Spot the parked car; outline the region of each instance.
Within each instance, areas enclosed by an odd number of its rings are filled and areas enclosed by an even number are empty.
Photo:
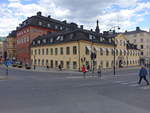
[[[18,68],[22,68],[23,67],[22,62],[17,62],[17,66]]]
[[[15,61],[12,65],[13,67],[17,67],[17,63]]]
[[[25,68],[27,69],[31,69],[31,66],[29,64],[25,64]]]

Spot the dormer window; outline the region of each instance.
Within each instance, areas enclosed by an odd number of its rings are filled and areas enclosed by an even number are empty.
[[[33,45],[35,45],[35,41],[33,41]]]
[[[49,29],[51,26],[51,24],[48,24]]]
[[[73,39],[73,34],[70,34],[70,39]]]
[[[89,35],[89,39],[92,40],[93,38],[93,36],[91,35]]]
[[[103,37],[100,37],[100,42],[104,41],[103,40]]]
[[[39,25],[42,25],[42,22],[39,22]]]
[[[111,39],[109,39],[109,43],[111,43]]]
[[[60,26],[60,30],[63,30],[63,28],[64,27]]]
[[[59,40],[61,37],[59,35],[56,40]]]
[[[63,36],[62,37],[61,35],[60,40],[63,41]]]
[[[53,41],[52,37],[50,40],[50,43],[54,42]]]
[[[42,43],[40,42],[42,41],[38,40],[38,44]]]
[[[58,29],[58,27],[59,26],[55,25],[55,29]]]
[[[43,43],[46,43],[46,39],[43,39]]]

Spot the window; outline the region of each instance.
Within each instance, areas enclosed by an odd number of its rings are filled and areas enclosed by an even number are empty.
[[[58,61],[55,61],[55,67],[58,67]]]
[[[70,53],[70,47],[66,47],[66,54],[69,55]]]
[[[60,26],[60,30],[63,30],[63,28],[64,27]]]
[[[38,52],[39,56],[41,54],[40,50],[39,48]]]
[[[42,61],[42,67],[44,64],[44,58]]]
[[[58,53],[58,49],[56,47],[55,49],[55,55],[59,54]]]
[[[50,54],[49,53],[48,48],[46,48],[46,55]]]
[[[40,65],[40,59],[38,59],[38,65]]]
[[[66,68],[69,69],[70,69],[70,62],[68,60],[66,63]]]
[[[107,48],[106,50],[106,56],[110,55],[109,54],[109,52]]]
[[[49,29],[51,26],[49,23],[48,25]]]
[[[58,27],[59,26],[55,25],[55,29],[58,29]]]
[[[64,65],[64,62],[62,61],[60,61],[60,63],[63,69]]]
[[[50,61],[46,60],[46,66],[48,66],[49,62]]]
[[[49,61],[51,62],[50,65],[51,68],[53,68],[53,60]]]
[[[104,49],[100,48],[100,55],[103,55],[103,50]]]
[[[42,55],[44,55],[44,49],[42,49]]]
[[[53,41],[52,37],[50,40],[50,43],[54,42]]]
[[[143,45],[141,45],[140,48],[143,49]]]
[[[38,40],[38,44],[40,44],[40,40]]]
[[[51,55],[53,55],[53,48],[50,49]]]
[[[90,54],[88,53],[90,53],[88,48],[86,46],[85,48],[85,54],[88,55]]]
[[[46,43],[46,39],[43,39],[43,43]]]
[[[35,48],[35,55],[37,55],[37,50]]]
[[[77,47],[75,46],[73,46],[73,54],[77,54]]]
[[[42,22],[39,22],[39,25],[42,25]]]
[[[143,55],[143,52],[141,52],[141,55]]]
[[[61,46],[60,50],[60,54],[63,55],[63,48]]]
[[[77,69],[77,62],[73,61],[73,69]]]

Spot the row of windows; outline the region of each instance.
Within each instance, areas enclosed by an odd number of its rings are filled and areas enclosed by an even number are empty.
[[[115,54],[116,56],[121,55],[128,55],[133,56],[137,56],[140,54],[137,52],[129,52],[120,50],[120,51],[116,49],[115,52]],[[106,56],[111,55],[109,54],[114,55],[114,51],[112,48],[111,50],[105,49],[105,51],[101,48],[99,49],[100,53],[101,56],[105,54],[106,52]],[[90,50],[86,47],[85,48],[85,53],[86,55],[90,55],[91,54]],[[96,50],[95,51],[96,53]]]
[[[22,31],[21,31],[17,33],[17,36],[19,36],[29,32],[29,29],[27,29]]]
[[[49,48],[43,49],[45,48],[41,49],[36,49],[33,51],[32,49],[31,54],[34,55],[50,55],[48,54],[53,55],[59,55],[57,54],[64,55],[62,54],[70,55],[72,50],[73,52],[73,54],[76,55],[77,53],[77,47],[75,46],[71,47],[73,48],[69,47],[65,47],[67,48],[62,47],[58,48]],[[66,52],[65,54],[64,50],[65,48]]]
[[[75,61],[72,62],[68,61],[64,62],[66,61],[49,60],[47,58],[46,60],[42,59],[35,59],[33,60],[32,58],[32,65],[45,66],[50,66],[50,68],[55,68],[56,67],[57,68],[60,63],[63,69],[65,64],[67,69],[74,68],[72,69],[77,69],[77,62]],[[114,63],[113,61],[102,61],[98,63],[103,67],[108,67],[106,68],[110,67],[113,67]],[[121,63],[125,65],[130,64],[139,64],[139,61],[137,60],[128,60],[126,63],[125,61],[123,62]],[[90,69],[90,63],[89,62],[91,61],[86,61],[86,67],[88,65]],[[119,64],[119,61],[116,61],[116,66],[120,65]],[[99,64],[97,63],[99,62],[95,62],[95,65]]]
[[[55,25],[54,28],[59,30],[63,30],[63,27],[61,26]],[[48,28],[51,28],[52,26],[49,22],[47,25]],[[41,26],[43,25],[41,24],[43,24],[40,20],[38,24]]]
[[[68,69],[72,67],[73,69],[77,69],[77,62],[75,61],[71,62],[69,61],[63,62],[65,61],[50,60],[46,59],[47,60],[41,59],[35,59],[33,60],[32,58],[31,62],[32,60],[32,65],[46,66],[50,66],[50,68],[55,68],[56,67],[57,68],[60,63],[63,69],[65,64],[63,63],[66,63],[66,68]],[[72,66],[71,67],[71,65],[72,65]]]
[[[17,44],[21,44],[29,42],[29,37],[25,37],[17,40]]]

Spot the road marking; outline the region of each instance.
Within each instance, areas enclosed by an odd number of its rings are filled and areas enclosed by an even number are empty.
[[[142,89],[146,90],[150,88],[150,86],[144,86],[139,88]]]

